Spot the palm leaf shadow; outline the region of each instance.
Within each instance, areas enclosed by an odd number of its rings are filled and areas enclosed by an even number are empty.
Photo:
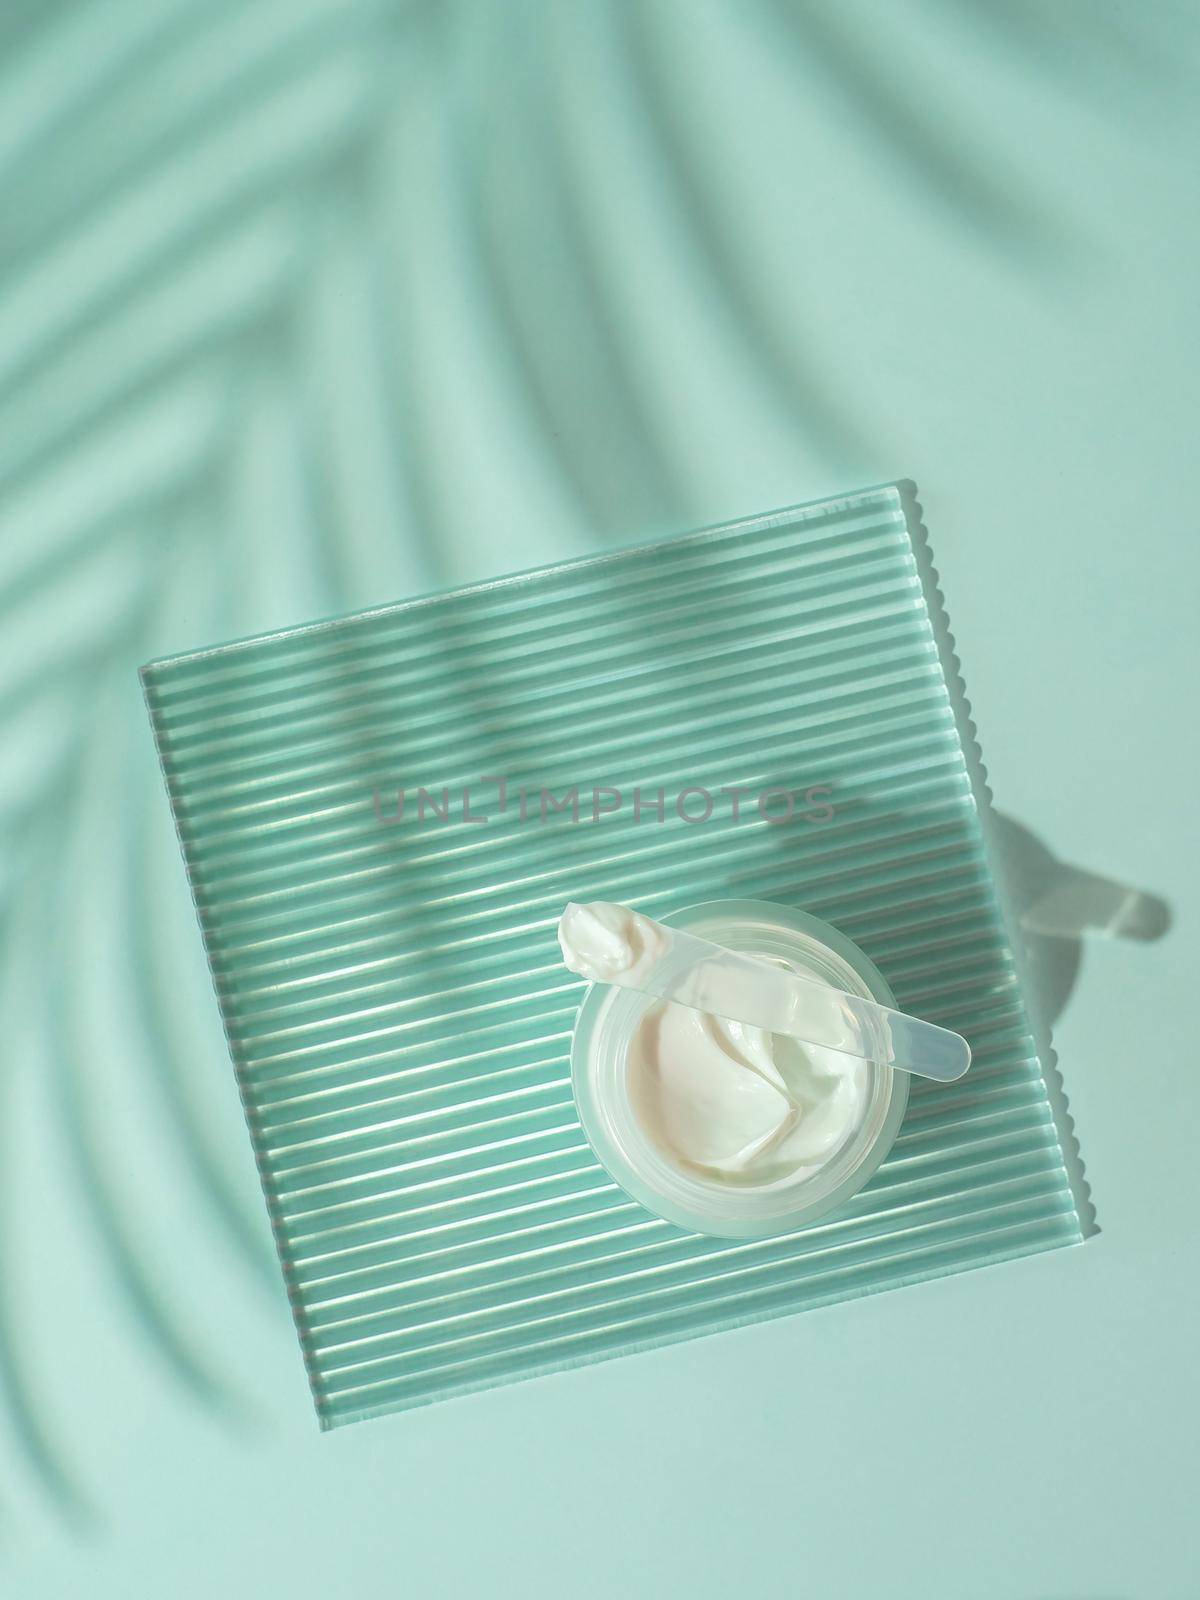
[[[820,66],[822,79],[844,96],[859,126],[874,136],[877,146],[938,203],[955,225],[968,224],[994,249],[1043,265],[1060,256],[1065,242],[1061,222],[1033,197],[1028,180],[1003,175],[996,160],[968,153],[954,130],[923,109],[937,102],[930,93],[907,89],[902,73],[880,57],[864,35],[845,24],[834,6],[823,4],[801,5],[795,0],[760,0],[799,56]]]

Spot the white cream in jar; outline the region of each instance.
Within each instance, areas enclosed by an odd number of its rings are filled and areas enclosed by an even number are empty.
[[[820,1167],[850,1137],[862,1119],[868,1065],[863,1061],[665,1001],[647,1008],[630,1042],[627,1086],[633,1108],[649,1138],[671,1161],[724,1178],[759,1183],[794,1177]]]
[[[681,1166],[733,1181],[763,1183],[815,1170],[848,1140],[863,1118],[868,1064],[861,1059],[669,1001],[659,1001],[646,1007],[629,1041],[626,1084],[631,1106],[648,1138],[666,1158]],[[664,954],[663,929],[627,907],[603,903],[571,906],[560,924],[559,941],[567,967],[593,981],[633,978]],[[797,964],[768,956],[773,962],[801,973]]]
[[[854,1193],[875,1169],[894,1139],[907,1097],[907,1075],[872,1062],[612,985],[615,975],[659,960],[663,952],[648,942],[655,925],[624,907],[580,907],[581,917],[565,920],[559,938],[567,966],[594,982],[581,1011],[572,1046],[573,1081],[583,1126],[599,1158],[622,1186],[656,1213],[685,1227],[725,1236],[764,1237],[802,1225]],[[726,901],[690,908],[666,922],[843,990],[893,1003],[886,983],[861,953],[832,928],[789,908],[756,901]]]

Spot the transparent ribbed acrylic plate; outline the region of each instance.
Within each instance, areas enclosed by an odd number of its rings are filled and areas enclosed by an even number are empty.
[[[152,664],[142,677],[319,1417],[324,1427],[1080,1240],[1080,1213],[989,867],[979,813],[982,789],[914,503],[903,488],[888,487]],[[566,899],[628,900],[653,913],[721,896],[760,897],[802,907],[842,928],[883,969],[903,1007],[965,1033],[976,1055],[968,1078],[944,1087],[916,1081],[896,1148],[869,1186],[839,1214],[793,1237],[752,1244],[690,1237],[631,1203],[596,1163],[580,1131],[569,1086],[568,1041],[583,986],[560,967],[553,929]],[[754,796],[775,788],[821,791],[785,824],[762,820]],[[709,822],[681,822],[674,797],[700,787],[718,796]],[[417,812],[416,788],[449,792],[450,821]],[[577,788],[582,813],[541,811],[539,794]],[[621,790],[623,807],[592,821],[592,788]],[[462,820],[462,788],[489,822]],[[733,820],[731,787],[752,792]]]

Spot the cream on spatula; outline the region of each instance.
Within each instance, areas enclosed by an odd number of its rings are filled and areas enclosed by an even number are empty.
[[[956,1033],[858,995],[847,993],[771,962],[734,951],[657,922],[625,906],[604,902],[568,904],[559,922],[558,938],[566,966],[585,979],[631,989],[720,1017],[938,1081],[951,1082],[966,1073],[972,1056],[966,1040]]]

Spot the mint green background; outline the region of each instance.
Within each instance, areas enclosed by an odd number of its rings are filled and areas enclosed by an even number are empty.
[[[164,4],[10,6],[0,21],[0,617],[0,974],[6,1047],[0,1127],[0,1577],[19,1595],[718,1595],[746,1586],[823,1595],[1189,1597],[1197,1592],[1194,1145],[1200,1090],[1178,1007],[1196,972],[1197,257],[1197,30],[1190,6],[983,6],[926,0],[891,8],[670,3],[425,9],[363,4]],[[1167,898],[1175,920],[1161,941],[1088,940],[1054,1037],[1103,1233],[1082,1248],[318,1437],[288,1320],[270,1275],[250,1160],[132,672],[152,654],[902,474],[916,476],[998,805],[1064,860]]]

